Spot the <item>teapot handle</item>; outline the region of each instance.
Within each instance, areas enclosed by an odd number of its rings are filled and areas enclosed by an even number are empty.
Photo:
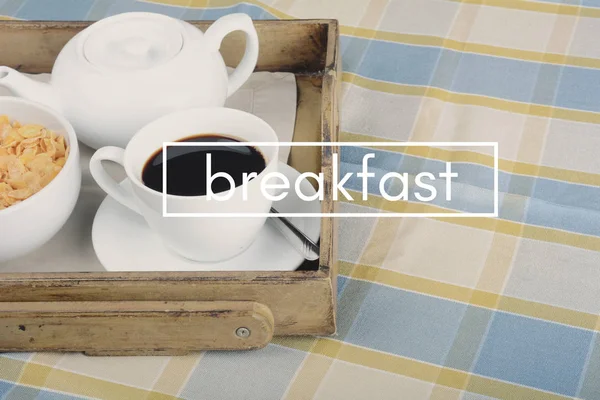
[[[206,31],[204,37],[212,50],[218,51],[225,36],[234,31],[243,31],[246,36],[246,48],[243,58],[239,64],[229,77],[227,98],[237,91],[248,79],[254,70],[258,59],[259,47],[258,35],[251,18],[247,15],[242,13],[236,13],[224,16],[215,21]]]

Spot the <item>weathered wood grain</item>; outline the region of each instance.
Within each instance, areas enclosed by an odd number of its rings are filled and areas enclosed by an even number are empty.
[[[165,272],[163,273],[149,273],[121,274],[120,278],[111,273],[110,279],[102,273],[94,273],[94,278],[83,278],[78,273],[58,274],[53,278],[36,274],[28,274],[19,278],[9,279],[4,275],[0,275],[0,302],[44,302],[81,301],[253,301],[266,305],[272,312],[275,323],[275,335],[312,335],[331,334],[334,330],[334,311],[332,305],[333,294],[330,277],[320,272],[316,272],[290,279],[274,275],[266,279],[251,280],[246,278],[249,273],[232,273],[226,278],[222,274]]]
[[[307,74],[321,74],[325,67],[329,21],[318,20],[294,21],[258,21],[254,22],[259,36],[260,46],[257,71],[280,71]],[[63,46],[80,31],[91,24],[91,22],[27,21],[10,20],[0,22],[0,65],[6,65],[25,72],[35,73],[50,72],[55,59]],[[234,66],[238,64],[244,51],[245,42],[244,35],[240,32],[235,32],[225,37],[220,50],[227,65]],[[212,22],[200,21],[188,21],[204,31]]]
[[[162,354],[171,353],[184,354],[188,352],[202,350],[250,350],[266,346],[272,338],[274,326],[273,318],[269,308],[259,303],[223,301],[217,302],[178,302],[160,301],[102,302],[66,302],[0,303],[0,351],[43,351],[85,352],[89,354]],[[250,334],[246,338],[235,334],[239,328],[246,328]]]

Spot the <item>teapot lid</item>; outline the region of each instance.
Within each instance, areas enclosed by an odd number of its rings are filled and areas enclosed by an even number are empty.
[[[152,68],[169,61],[181,51],[184,41],[182,32],[183,28],[179,21],[170,17],[159,14],[147,13],[125,13],[102,20],[90,26],[83,43],[83,54],[88,61],[97,66],[119,70],[136,70]]]

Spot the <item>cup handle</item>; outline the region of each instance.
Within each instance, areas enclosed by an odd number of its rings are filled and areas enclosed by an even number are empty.
[[[254,70],[258,61],[259,47],[258,35],[252,20],[248,15],[241,13],[237,13],[224,16],[215,21],[205,32],[205,38],[209,45],[211,50],[218,51],[225,36],[234,31],[243,31],[246,36],[246,47],[244,55],[240,63],[229,77],[227,96],[228,98],[239,89],[248,79]]]
[[[123,205],[136,213],[142,215],[132,194],[119,185],[106,171],[102,165],[102,161],[112,161],[124,167],[124,149],[118,147],[108,146],[99,149],[95,152],[90,161],[89,166],[91,175],[100,187],[111,197]]]

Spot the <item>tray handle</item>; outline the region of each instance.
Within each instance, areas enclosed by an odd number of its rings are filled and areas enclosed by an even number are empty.
[[[166,301],[94,301],[90,302],[0,302],[0,352],[64,351],[83,352],[88,355],[183,355],[194,351],[211,350],[250,350],[264,347],[271,341],[274,329],[273,315],[266,305],[249,301],[186,301],[182,302]]]

